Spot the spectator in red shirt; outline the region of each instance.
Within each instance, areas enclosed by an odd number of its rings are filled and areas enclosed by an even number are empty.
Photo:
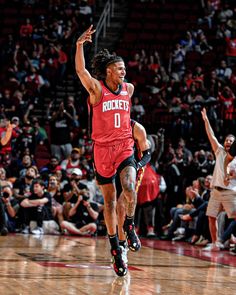
[[[20,28],[20,36],[23,38],[31,37],[33,31],[33,27],[29,18],[27,18],[25,24],[22,24]]]

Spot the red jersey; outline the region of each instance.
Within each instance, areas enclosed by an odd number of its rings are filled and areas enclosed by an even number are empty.
[[[100,81],[102,87],[102,91],[101,100],[96,104],[92,106],[92,138],[96,144],[101,144],[101,145],[113,143],[118,141],[122,141],[132,137],[132,130],[130,120],[131,100],[128,93],[127,87],[127,83],[123,83],[120,87],[119,91],[116,93],[113,92],[106,87],[102,81]]]

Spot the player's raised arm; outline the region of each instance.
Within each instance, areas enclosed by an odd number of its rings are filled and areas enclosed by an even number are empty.
[[[76,72],[83,85],[89,93],[91,97],[98,95],[99,93],[100,88],[98,80],[92,77],[88,70],[86,68],[84,54],[83,46],[85,42],[92,42],[92,36],[96,30],[94,29],[92,24],[78,39],[76,43],[75,65],[76,71]],[[93,98],[92,101],[93,103]]]

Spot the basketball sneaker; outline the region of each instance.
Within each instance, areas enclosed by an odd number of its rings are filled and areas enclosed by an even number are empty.
[[[30,232],[34,235],[43,235],[44,233],[44,231],[42,227],[37,227]]]
[[[134,252],[138,251],[141,247],[141,243],[135,231],[135,227],[134,223],[130,224],[127,224],[125,221],[124,226],[124,232],[126,233],[126,237],[128,246],[129,249]]]
[[[111,252],[112,258],[113,268],[116,274],[121,277],[126,275],[128,270],[127,267],[127,266],[124,262],[122,256],[122,252],[121,248],[117,248],[119,249],[112,249]]]
[[[25,226],[21,231],[22,234],[29,234],[30,232],[30,227],[29,226]]]
[[[120,247],[122,252],[121,256],[122,254],[122,258],[125,264],[127,265],[128,263],[128,259],[127,254],[129,253],[127,253],[129,249],[126,244],[125,246],[120,245]]]

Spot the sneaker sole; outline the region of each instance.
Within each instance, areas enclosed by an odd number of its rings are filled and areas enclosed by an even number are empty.
[[[112,257],[113,262],[112,260],[112,267],[114,271],[117,276],[121,277],[125,276],[128,272],[128,269],[127,264],[125,269],[124,272],[118,272],[115,270],[115,266],[113,258]]]
[[[131,250],[133,252],[138,252],[141,248],[141,243],[139,239],[139,244],[138,248],[136,248],[131,245],[130,246],[128,242],[128,246],[129,250]]]

